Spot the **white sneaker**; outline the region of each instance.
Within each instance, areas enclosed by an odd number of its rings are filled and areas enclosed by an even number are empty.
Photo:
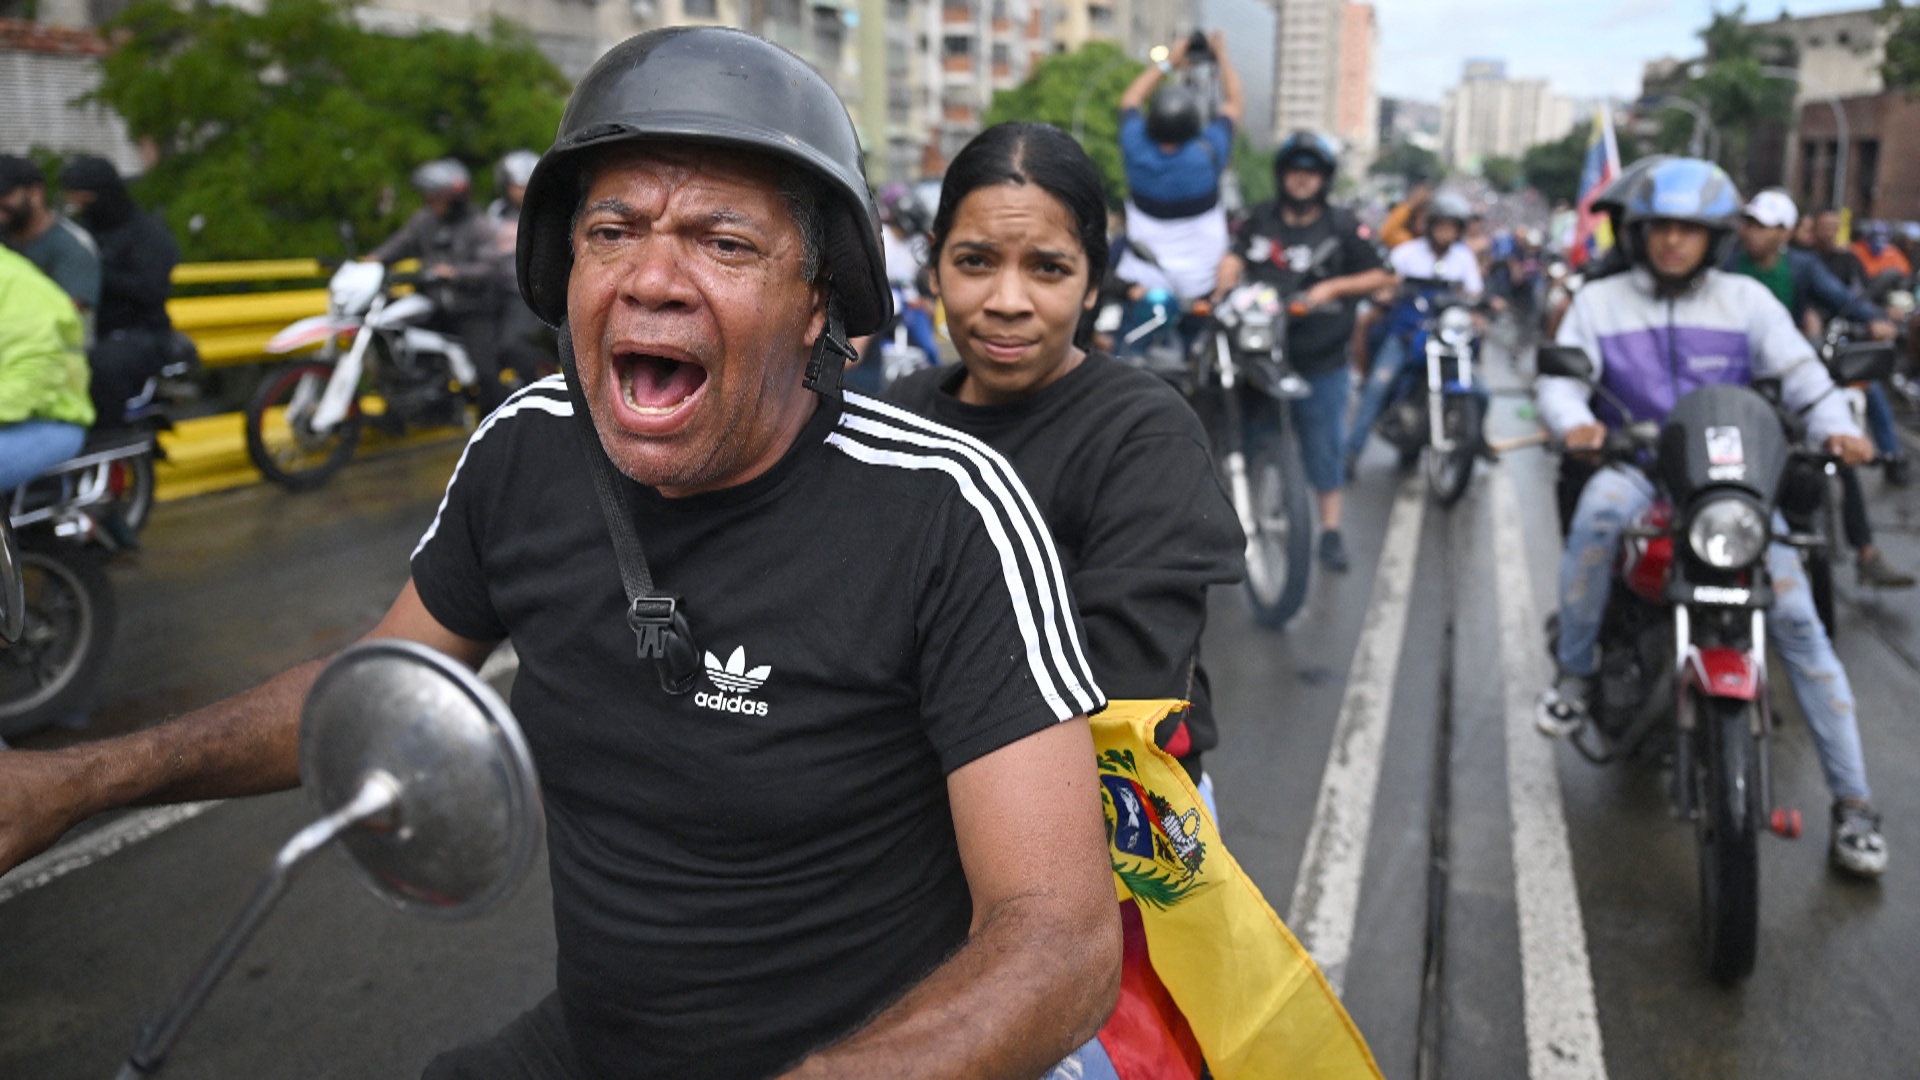
[[[1888,856],[1885,841],[1880,832],[1880,815],[1868,807],[1837,801],[1833,806],[1829,855],[1831,865],[1840,871],[1866,879],[1878,879],[1884,872]]]
[[[1543,691],[1538,698],[1535,721],[1537,730],[1550,738],[1566,738],[1585,725],[1589,718],[1589,699],[1591,694],[1593,681],[1590,677],[1562,674],[1554,686]]]

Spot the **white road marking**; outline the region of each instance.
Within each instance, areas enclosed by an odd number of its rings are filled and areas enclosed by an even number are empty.
[[[1530,1080],[1603,1080],[1607,1076],[1588,952],[1552,746],[1533,726],[1534,696],[1548,681],[1548,665],[1536,612],[1516,496],[1508,470],[1494,468],[1489,485],[1499,609],[1499,643],[1503,660],[1507,769],[1524,998],[1524,1017]]]
[[[90,865],[128,846],[154,836],[221,804],[222,800],[211,800],[136,811],[70,841],[62,843],[21,864],[0,878],[0,903],[47,884],[60,877]]]
[[[72,840],[64,842],[23,863],[0,877],[0,903],[45,885],[69,873],[84,868],[131,845],[160,834],[221,804],[224,800],[210,800],[135,811]],[[516,673],[520,663],[511,643],[503,643],[480,668],[479,676],[488,682]]]
[[[1393,505],[1366,618],[1352,663],[1286,923],[1318,963],[1336,994],[1342,989],[1358,916],[1360,889],[1405,627],[1426,502],[1423,482],[1417,472],[1403,480]]]

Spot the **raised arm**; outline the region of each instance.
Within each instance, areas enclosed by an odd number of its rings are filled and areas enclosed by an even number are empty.
[[[68,829],[93,815],[118,807],[266,793],[298,786],[297,747],[300,712],[307,692],[325,663],[324,658],[294,667],[251,689],[159,725],[121,737],[53,751],[10,751],[0,755],[0,874],[51,845]],[[404,638],[425,644],[477,667],[493,646],[462,638],[445,629],[426,611],[410,581],[368,638]]]
[[[1118,995],[1121,950],[1120,927],[1089,728],[1083,718],[1061,722],[960,767],[947,780],[959,850],[976,912],[969,939],[958,952],[856,1034],[811,1057],[787,1075],[787,1080],[933,1080],[1029,1080],[1044,1073],[1095,1034],[1111,1012]]]
[[[1209,37],[1209,42],[1219,69],[1221,81],[1222,102],[1216,114],[1230,120],[1237,129],[1241,125],[1245,110],[1245,101],[1242,78],[1228,56],[1223,32],[1216,30]]]

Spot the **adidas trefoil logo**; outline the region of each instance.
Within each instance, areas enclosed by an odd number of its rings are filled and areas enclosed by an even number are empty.
[[[698,693],[694,703],[700,707],[737,714],[765,716],[768,710],[767,703],[752,700],[744,696],[760,688],[771,675],[770,664],[747,669],[744,646],[735,649],[724,664],[711,652],[704,652],[704,666],[708,679],[724,693]]]

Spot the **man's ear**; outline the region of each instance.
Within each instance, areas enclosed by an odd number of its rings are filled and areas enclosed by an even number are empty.
[[[827,307],[830,284],[823,275],[822,281],[810,288],[811,302],[811,309],[808,327],[804,339],[809,348],[815,344],[825,329],[827,317]]]

